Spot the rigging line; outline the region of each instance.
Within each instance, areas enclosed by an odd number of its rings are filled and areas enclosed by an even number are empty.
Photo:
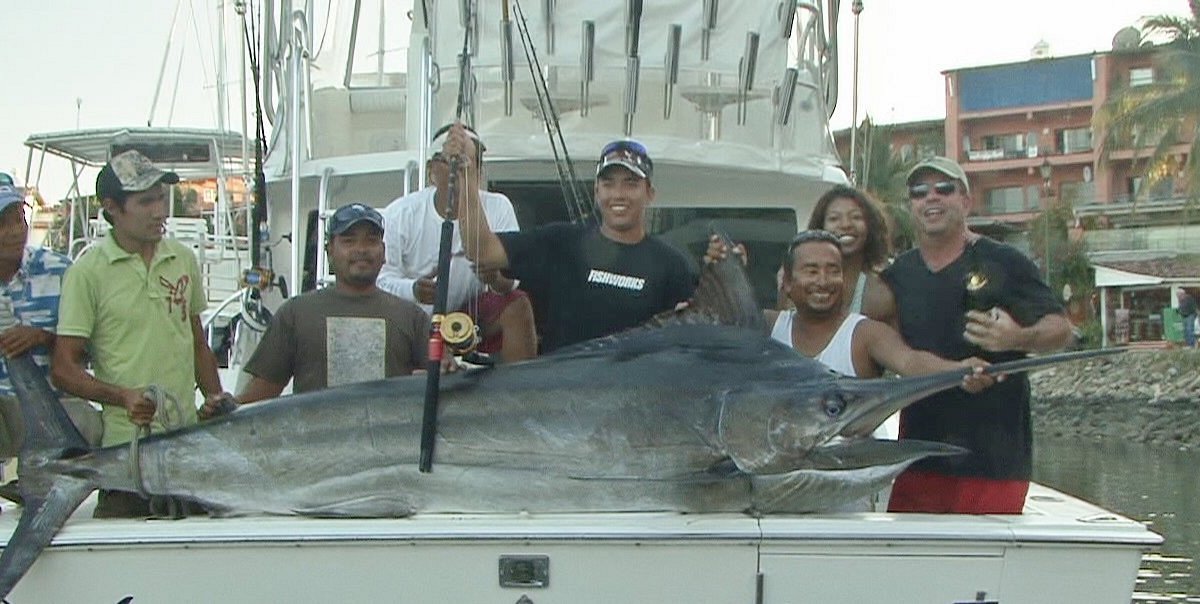
[[[534,86],[540,114],[547,127],[550,147],[555,159],[555,168],[570,222],[576,222],[580,219],[579,212],[579,205],[576,200],[574,190],[568,189],[567,176],[562,169],[556,141],[550,131],[550,125],[546,117],[553,109],[547,105],[546,96],[539,87],[539,75],[536,71],[535,63],[531,57],[529,49],[531,42],[527,27],[522,25],[522,20],[517,20],[517,29],[522,41],[522,48],[525,54]],[[519,14],[521,8],[516,4]]]
[[[588,216],[587,210],[582,205],[580,193],[561,129],[547,83],[542,74],[541,65],[529,32],[526,18],[519,0],[513,0],[518,18],[517,25],[537,95],[543,121],[547,127],[551,149],[555,159],[555,165],[564,195],[571,221],[576,222]],[[563,157],[559,154],[558,145],[561,145]],[[554,140],[557,133],[558,141]]]
[[[199,63],[202,71],[204,86],[207,87],[211,82],[206,64],[204,58],[205,55],[203,43],[204,38],[200,36],[199,25],[194,7],[194,0],[189,0],[189,12],[191,17],[192,29],[196,42],[197,48],[200,54],[200,59]],[[213,113],[214,107],[208,104],[209,116],[214,124],[217,123],[216,115]],[[182,51],[181,49],[180,70],[182,69]]]
[[[164,50],[157,81],[154,92],[153,98],[151,102],[149,116],[147,120],[147,126],[152,126],[158,101],[162,90],[162,85],[166,70],[176,26],[182,0],[177,0],[170,27],[168,31],[166,45]]]
[[[327,4],[325,21],[325,25],[322,32],[320,40],[311,55],[311,60],[314,61],[319,57],[324,46],[330,27],[332,21],[335,21],[330,16],[333,0],[329,0]],[[309,18],[315,18],[315,14]]]
[[[535,88],[539,98],[539,107],[543,109],[542,115],[547,127],[561,185],[574,208],[574,213],[580,219],[590,219],[591,196],[580,183],[571,160],[568,149],[547,83],[542,73],[542,69],[535,45],[528,31],[528,24],[519,0],[514,0],[519,19],[517,28],[522,35],[523,50],[526,54]],[[555,135],[562,150],[563,156],[560,160],[555,143]],[[586,200],[588,205],[584,206],[582,200]],[[568,185],[571,191],[565,190]],[[572,222],[577,218],[572,216]]]
[[[174,112],[178,95],[185,49],[181,48],[175,75],[175,79],[172,92],[171,100],[168,111],[166,124],[169,128],[173,123]]]

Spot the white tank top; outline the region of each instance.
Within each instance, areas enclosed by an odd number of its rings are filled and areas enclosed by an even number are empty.
[[[853,334],[857,325],[868,317],[857,313],[850,313],[836,332],[827,346],[814,358],[831,369],[849,377],[858,377],[853,365]],[[794,348],[791,338],[791,330],[795,311],[793,309],[779,313],[771,333],[772,338]],[[873,432],[872,437],[879,439],[895,440],[898,436],[899,422],[899,411],[891,416]]]
[[[839,327],[827,345],[814,359],[818,361],[837,372],[850,377],[858,377],[853,364],[853,334],[858,323],[867,318],[862,314],[850,313]],[[791,337],[791,333],[795,309],[779,312],[771,333],[772,338],[794,348]]]

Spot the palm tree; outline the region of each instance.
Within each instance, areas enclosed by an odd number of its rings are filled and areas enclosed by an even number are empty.
[[[1143,40],[1155,37],[1165,37],[1168,41],[1158,47],[1155,82],[1140,86],[1128,86],[1115,92],[1096,115],[1095,130],[1103,133],[1102,152],[1106,155],[1115,149],[1134,145],[1150,147],[1149,141],[1153,141],[1152,153],[1146,163],[1147,183],[1152,186],[1180,170],[1187,181],[1189,196],[1193,201],[1200,197],[1200,0],[1189,0],[1191,17],[1160,15],[1146,18],[1142,27]],[[1184,166],[1176,166],[1169,149],[1181,143],[1191,143]]]
[[[868,115],[859,126],[858,136],[863,143],[859,150],[858,167],[858,186],[881,203],[888,219],[889,233],[893,252],[897,253],[911,248],[915,240],[915,228],[908,207],[907,187],[905,181],[908,170],[920,159],[916,157],[904,157],[891,146],[893,126],[875,124]]]

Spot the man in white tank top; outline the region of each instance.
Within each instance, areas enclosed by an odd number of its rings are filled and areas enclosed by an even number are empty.
[[[838,372],[851,377],[874,378],[881,376],[885,368],[903,376],[918,375],[960,368],[964,365],[982,367],[987,363],[973,358],[959,362],[949,361],[923,351],[916,351],[907,346],[896,331],[888,325],[857,313],[845,311],[842,303],[843,287],[841,249],[837,238],[827,231],[809,230],[800,233],[792,240],[783,270],[781,288],[794,307],[785,311],[764,310],[773,338]],[[897,439],[899,429],[899,414],[895,414],[876,429],[872,436],[881,439]],[[962,387],[973,393],[993,384],[992,378],[979,374],[964,378]],[[850,504],[839,511],[869,511],[875,508],[873,496]],[[890,488],[882,491],[880,500],[885,502]]]
[[[910,349],[891,326],[842,309],[843,284],[839,243],[833,235],[824,231],[808,230],[798,234],[789,248],[790,267],[785,267],[782,287],[795,307],[786,311],[764,311],[772,330],[771,336],[844,375],[868,378],[880,377],[885,368],[902,376],[921,375],[960,368],[964,365],[982,367],[987,363],[973,358],[960,362],[946,360],[929,353]],[[991,378],[978,375],[964,379],[963,387],[975,391],[991,384]]]

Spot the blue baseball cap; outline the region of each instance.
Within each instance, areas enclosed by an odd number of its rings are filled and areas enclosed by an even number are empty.
[[[16,190],[13,186],[4,185],[0,187],[0,212],[4,212],[11,204],[24,204],[25,200],[24,196]]]
[[[359,222],[367,222],[376,226],[380,231],[384,231],[384,221],[382,216],[377,210],[361,203],[351,203],[338,208],[328,220],[327,235],[330,239],[345,232]]]

